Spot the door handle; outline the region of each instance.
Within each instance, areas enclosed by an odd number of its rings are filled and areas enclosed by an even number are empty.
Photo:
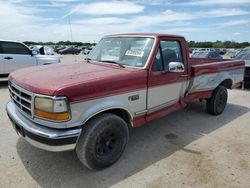
[[[9,60],[14,59],[11,57],[4,57],[4,59]]]
[[[184,74],[179,76],[183,77],[188,77],[190,75],[186,74]]]

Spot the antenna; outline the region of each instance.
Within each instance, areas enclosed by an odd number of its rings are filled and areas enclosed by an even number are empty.
[[[68,20],[70,29],[70,33],[71,41],[73,41],[72,33],[71,22],[70,15],[68,15]]]
[[[68,15],[68,19],[70,30],[70,38],[71,42],[73,42],[73,38],[72,31],[71,22],[70,15]],[[77,60],[76,55],[74,53],[75,61],[76,63]]]

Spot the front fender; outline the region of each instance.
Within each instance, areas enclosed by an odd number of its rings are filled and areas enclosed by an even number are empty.
[[[141,90],[129,92],[111,96],[103,97],[102,98],[86,100],[87,101],[74,102],[70,104],[71,108],[72,120],[77,123],[82,125],[83,124],[92,117],[101,112],[112,109],[122,109],[126,111],[130,116],[131,121],[134,117],[136,112],[138,112],[142,111],[146,109],[146,88]],[[129,100],[129,97],[134,95],[138,95],[140,99],[136,100]]]
[[[122,109],[126,111],[130,115],[131,121],[133,118],[133,112],[128,103],[126,103],[120,100],[114,98],[112,99],[105,100],[99,99],[83,102],[77,103],[71,105],[71,113],[74,115],[78,116],[78,118],[77,122],[82,122],[82,124],[83,124],[89,120],[92,117],[102,112],[112,109]]]

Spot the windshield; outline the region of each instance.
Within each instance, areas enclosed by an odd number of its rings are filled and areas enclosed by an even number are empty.
[[[249,49],[244,49],[237,54],[235,58],[236,59],[250,60],[250,49],[248,48]]]
[[[193,54],[192,57],[195,58],[206,58],[208,54],[209,53],[203,52],[197,52]]]
[[[143,67],[146,63],[154,42],[154,38],[142,37],[110,37],[106,38],[103,38],[92,51],[87,57],[87,58],[95,61],[106,62],[115,62],[119,64],[124,65],[138,67]]]

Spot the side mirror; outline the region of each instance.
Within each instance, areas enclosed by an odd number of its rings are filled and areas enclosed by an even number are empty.
[[[32,50],[31,53],[32,56],[37,55],[39,53],[35,50]]]
[[[183,63],[179,62],[170,62],[169,65],[169,72],[178,73],[183,73],[185,71],[185,67],[184,67]]]

